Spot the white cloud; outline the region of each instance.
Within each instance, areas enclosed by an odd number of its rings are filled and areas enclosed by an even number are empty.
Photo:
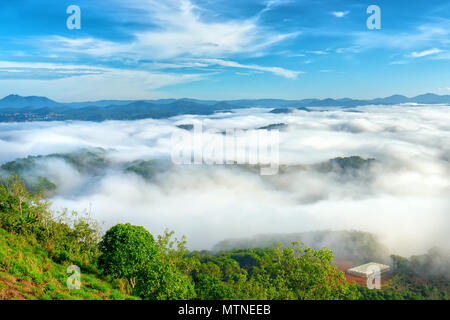
[[[349,14],[351,12],[349,11],[336,11],[331,13],[333,14],[333,15],[338,18],[342,18]]]
[[[315,50],[313,51],[307,51],[307,53],[315,54],[318,55],[324,55],[329,54],[329,52],[322,50]]]
[[[268,67],[256,65],[246,65],[232,61],[228,60],[216,59],[198,59],[197,61],[211,65],[217,65],[227,67],[237,68],[248,69],[259,71],[269,72],[274,74],[280,76],[291,79],[296,79],[298,75],[305,72],[299,71],[295,71],[286,69],[279,67]]]
[[[361,48],[357,46],[349,46],[351,47],[340,48],[336,49],[336,53],[342,54],[343,53],[359,53],[361,50]]]
[[[284,40],[298,36],[300,32],[281,33],[268,29],[259,22],[261,14],[285,2],[279,0],[266,2],[266,8],[252,17],[235,19],[219,17],[215,13],[204,9],[188,0],[170,0],[166,1],[146,0],[133,0],[119,5],[140,10],[139,22],[149,24],[147,28],[131,32],[127,41],[110,41],[92,37],[72,38],[55,35],[34,40],[34,44],[50,54],[76,56],[82,60],[86,55],[105,62],[115,61],[127,65],[139,66],[151,70],[160,70],[182,68],[191,68],[204,71],[206,67],[213,67],[210,62],[207,66],[199,62],[187,61],[187,58],[199,59],[221,57],[213,64],[227,67],[249,69],[271,73],[294,80],[302,72],[289,70],[279,67],[266,67],[255,65],[247,65],[221,60],[235,55],[260,56],[272,46]],[[127,76],[131,71],[122,71],[118,69],[113,72],[109,71],[97,76],[83,79],[96,82],[94,87],[98,88],[107,75],[120,74],[121,79],[111,79],[111,83],[120,83],[119,87],[132,90],[126,96],[136,95],[135,98],[145,96],[150,90],[168,85],[201,79],[203,76],[196,74],[175,75],[163,72],[134,71],[138,79],[143,79],[147,75],[148,81],[138,82]],[[120,95],[116,89],[108,90],[105,85],[99,92],[112,93],[111,99]],[[60,81],[62,89],[66,87],[62,82],[81,83],[82,79]],[[35,87],[29,83],[26,83],[24,88]],[[40,76],[47,77],[46,72],[42,71]],[[131,80],[132,84],[125,84],[126,79]],[[90,95],[80,99],[90,99],[92,95]],[[137,90],[145,88],[143,94]],[[151,60],[152,62],[142,62],[142,60]],[[62,76],[61,71],[57,76]]]
[[[264,4],[266,5],[264,9],[259,13],[262,14],[268,11],[273,10],[273,8],[274,8],[281,5],[291,2],[293,0],[269,0]]]
[[[23,63],[4,61],[0,61],[0,70],[5,70],[14,76],[0,79],[0,95],[6,96],[12,92],[26,96],[31,95],[47,96],[58,101],[80,101],[106,99],[146,99],[158,97],[159,93],[155,93],[154,90],[167,86],[204,79],[209,74],[187,74],[165,73],[154,71],[89,66],[85,65],[68,65],[49,63]],[[53,79],[36,79],[36,72],[51,74]],[[34,78],[24,77],[20,74],[33,74]]]
[[[431,56],[430,59],[435,60],[450,60],[450,51],[446,50],[448,51],[442,51],[438,53]]]
[[[412,52],[410,55],[410,57],[417,58],[423,57],[435,54],[442,52],[443,51],[437,48],[434,48],[432,49],[416,52]]]
[[[446,46],[449,44],[450,26],[450,20],[443,20],[439,23],[431,24],[423,24],[413,30],[405,32],[373,32],[369,31],[363,32],[356,32],[351,35],[355,38],[354,44],[362,49],[368,49],[381,47],[386,48],[408,49],[415,48],[421,48],[427,45],[432,46]]]
[[[278,42],[295,37],[300,34],[299,32],[281,33],[269,30],[260,24],[257,16],[244,19],[210,19],[209,13],[187,0],[171,0],[165,1],[147,0],[126,2],[128,6],[140,9],[144,15],[153,25],[146,30],[137,31],[132,34],[133,41],[123,42],[114,42],[93,38],[86,38],[74,39],[58,36],[53,36],[43,39],[45,46],[57,51],[91,55],[97,57],[125,57],[135,59],[169,59],[179,57],[205,57],[209,56],[220,57],[241,53],[257,54]],[[270,1],[266,8],[270,8],[278,3],[278,1]],[[207,15],[209,20],[202,16]]]
[[[410,62],[406,60],[396,60],[389,63],[392,65],[402,65],[407,64]]]

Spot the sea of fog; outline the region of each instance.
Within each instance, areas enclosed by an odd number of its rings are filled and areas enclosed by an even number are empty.
[[[369,106],[349,109],[320,109],[282,114],[269,113],[271,109],[247,109],[209,116],[182,116],[163,120],[148,119],[136,121],[76,122],[0,123],[0,164],[27,156],[70,152],[85,148],[101,147],[109,151],[105,154],[112,163],[119,163],[156,159],[171,162],[171,137],[179,124],[202,123],[204,127],[223,131],[230,128],[251,129],[282,123],[287,125],[280,132],[280,163],[294,167],[288,174],[262,176],[251,170],[234,170],[228,166],[189,165],[177,166],[160,173],[156,179],[149,180],[133,173],[111,167],[101,176],[82,173],[66,162],[53,160],[39,167],[40,172],[58,185],[57,193],[51,198],[53,209],[89,210],[94,218],[105,222],[105,229],[121,221],[145,226],[154,234],[161,234],[166,227],[187,238],[189,247],[195,249],[209,249],[217,242],[227,238],[246,237],[263,233],[286,233],[328,229],[335,230],[354,229],[376,233],[392,251],[406,255],[425,251],[435,245],[448,248],[450,243],[450,106],[438,105]],[[303,168],[337,157],[357,156],[378,160],[364,174],[345,178],[333,172],[321,173]]]

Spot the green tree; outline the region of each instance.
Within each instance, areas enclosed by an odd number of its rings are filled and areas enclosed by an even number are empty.
[[[275,253],[277,260],[273,270],[277,276],[281,276],[285,279],[287,287],[294,292],[298,299],[315,300],[330,300],[355,299],[359,297],[359,293],[354,286],[348,284],[342,272],[338,270],[336,266],[331,265],[333,258],[332,252],[326,248],[319,250],[314,250],[306,246],[299,246],[298,243],[293,243],[294,249],[288,247],[283,250],[276,248]]]
[[[221,281],[213,276],[209,274],[197,274],[195,277],[195,287],[197,295],[200,300],[230,300],[234,298],[233,292],[231,288],[225,283]]]
[[[99,260],[99,265],[105,274],[117,279],[124,278],[128,280],[133,289],[136,283],[136,278],[138,274],[142,269],[156,260],[159,254],[158,247],[152,235],[144,227],[128,224],[118,224],[109,229],[105,234],[100,244],[100,250],[101,254]]]
[[[188,257],[187,242],[185,236],[182,236],[181,239],[174,237],[174,231],[169,231],[167,228],[162,235],[158,235],[157,240],[157,244],[159,248],[160,254],[160,260],[165,263],[171,266],[177,267],[183,274],[187,275],[191,275],[193,269],[195,269],[200,263],[197,258],[193,257]]]
[[[152,300],[189,300],[194,299],[196,295],[192,278],[184,274],[175,266],[159,261],[155,261],[155,262],[142,268],[138,273],[134,292],[142,298]]]
[[[23,234],[32,233],[39,227],[43,218],[48,212],[49,203],[43,200],[39,194],[32,194],[25,188],[25,184],[16,174],[5,179],[0,178],[0,212],[2,213],[0,216],[0,226],[8,230]]]

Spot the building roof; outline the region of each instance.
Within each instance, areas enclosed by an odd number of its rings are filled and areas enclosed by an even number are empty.
[[[380,273],[382,273],[390,270],[390,266],[374,262],[371,262],[366,264],[354,267],[347,269],[347,273],[363,277],[368,277],[372,274],[373,274],[375,269],[379,267]]]

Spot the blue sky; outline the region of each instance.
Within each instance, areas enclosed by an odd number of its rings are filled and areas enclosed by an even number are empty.
[[[415,95],[425,93],[450,94],[450,2],[446,0],[386,0],[362,1],[308,0],[97,0],[17,0],[1,2],[0,8],[0,97],[11,93],[46,96],[59,101],[80,101],[104,99],[147,99],[173,97],[187,97],[205,99],[274,98],[296,99],[333,97],[372,98],[394,94]],[[69,30],[66,25],[68,5],[78,5],[81,10],[81,30]],[[366,25],[368,5],[378,5],[381,10],[381,30],[369,30]]]

